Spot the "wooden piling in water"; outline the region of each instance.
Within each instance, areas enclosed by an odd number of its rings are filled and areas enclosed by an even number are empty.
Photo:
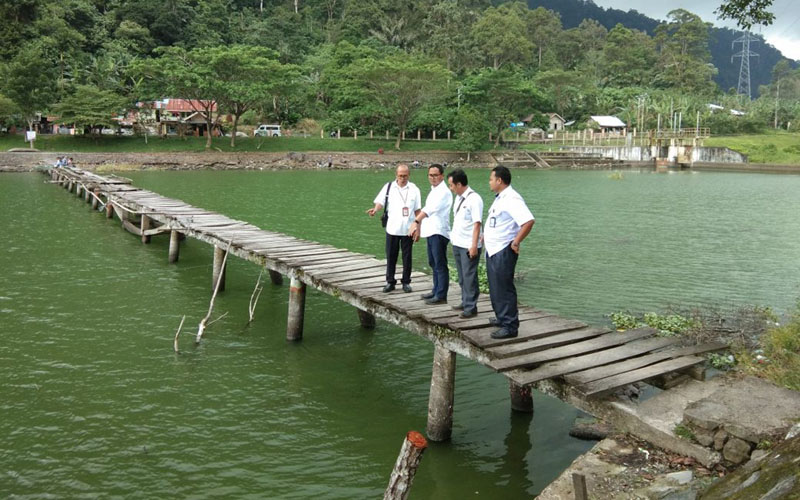
[[[287,331],[286,339],[290,341],[302,340],[304,319],[304,310],[306,290],[306,285],[297,278],[292,275],[290,285],[290,290],[288,310]]]
[[[384,500],[403,500],[407,499],[410,493],[410,489],[421,459],[423,453],[427,446],[427,441],[419,432],[411,431],[407,433],[391,475],[389,483],[384,495]]]
[[[110,219],[113,218],[113,212],[114,214],[113,206],[110,201],[107,201],[106,205],[105,206],[106,218]]]
[[[455,372],[455,353],[437,343],[435,345],[429,401],[428,416],[426,433],[428,438],[433,441],[444,441],[450,439],[452,432]]]
[[[146,215],[142,214],[141,217],[140,229],[142,233],[141,238],[142,244],[149,244],[151,240],[151,236],[144,234],[150,227],[151,218]]]
[[[512,410],[524,413],[533,413],[534,409],[533,404],[533,400],[531,390],[529,386],[522,386],[517,384],[513,381],[509,380],[510,397]]]
[[[91,207],[93,210],[97,210],[99,203],[97,188],[96,188],[92,190],[93,195],[92,198]]]
[[[219,280],[219,291],[224,291],[225,287],[225,268],[223,265],[223,261],[225,254],[225,250],[219,247],[215,246],[214,249],[212,283],[212,291],[216,286],[216,285]]]
[[[90,199],[90,192],[89,190],[85,185],[83,189],[84,195],[84,201],[87,203],[89,203]]]
[[[277,285],[282,285],[283,283],[283,275],[279,272],[273,270],[269,270],[269,274],[272,284]]]
[[[357,309],[358,316],[360,321],[361,327],[367,329],[374,329],[376,324],[375,316],[368,312],[360,309]]]
[[[179,260],[180,244],[180,232],[173,230],[170,233],[170,239],[168,259],[168,263],[174,263]]]

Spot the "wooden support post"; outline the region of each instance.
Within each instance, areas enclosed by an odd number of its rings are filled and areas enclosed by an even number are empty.
[[[447,140],[451,140],[451,131],[448,130],[447,135]]]
[[[89,203],[91,195],[90,196],[90,192],[88,188],[84,187],[83,192],[84,190],[84,201],[87,203]]]
[[[525,413],[533,413],[534,410],[533,405],[533,400],[530,387],[528,386],[521,386],[509,379],[511,406],[512,410]]]
[[[67,188],[68,192],[72,192],[73,188],[73,182],[71,179],[68,183]]]
[[[581,474],[577,473],[573,473],[572,476],[573,481],[574,497],[575,500],[588,500],[588,493],[587,489],[585,476]]]
[[[358,133],[357,129],[353,131],[354,135],[353,136],[354,139],[357,139],[358,137]]]
[[[178,262],[179,258],[180,248],[180,233],[173,229],[170,233],[170,238],[168,258],[168,263],[173,263]]]
[[[143,234],[150,228],[150,223],[151,219],[146,215],[142,214],[141,219],[140,229],[142,233],[141,240],[143,244],[149,244],[151,240],[151,236]]]
[[[93,195],[92,197],[91,208],[96,211],[99,205],[99,201],[98,197],[97,188],[96,188],[92,191]]]
[[[321,129],[320,132],[320,138],[323,139],[324,139],[324,129]]]
[[[427,441],[419,432],[411,431],[407,434],[402,446],[390,478],[389,484],[384,495],[384,500],[406,500],[409,496],[411,487],[423,453],[427,446]]]
[[[223,260],[225,256],[225,250],[216,246],[214,248],[212,281],[212,291],[215,287],[218,280],[219,282],[219,291],[224,291],[225,287],[225,269],[223,266]]]
[[[435,343],[428,413],[426,434],[431,441],[444,441],[450,439],[452,432],[455,373],[455,353]]]
[[[358,316],[360,321],[361,327],[367,329],[374,329],[376,324],[375,316],[368,312],[360,309],[357,309]]]
[[[277,285],[282,285],[283,283],[283,277],[281,273],[277,271],[271,270],[269,270],[269,274],[272,284]]]
[[[432,135],[432,140],[435,141],[436,141],[436,130],[433,130]]]
[[[373,139],[373,130],[370,130],[369,135],[370,139]]]
[[[339,139],[341,138],[341,129],[337,129],[336,138]]]
[[[113,206],[110,201],[107,200],[107,202],[105,206],[106,218],[110,219],[113,218],[113,212],[114,214]]]
[[[418,141],[421,140],[421,131],[419,128],[417,131],[417,139]]]
[[[390,131],[386,130],[385,135],[385,139],[388,140],[389,140],[389,132]]]
[[[302,340],[304,319],[304,310],[306,290],[306,285],[297,278],[292,275],[290,285],[290,289],[287,326],[287,340],[292,341]]]

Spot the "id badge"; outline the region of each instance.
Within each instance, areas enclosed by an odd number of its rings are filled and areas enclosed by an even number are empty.
[[[403,207],[402,211],[403,217],[408,217],[409,215],[409,208],[407,207]]]
[[[489,227],[493,228],[496,227],[496,217],[490,217],[489,220]]]

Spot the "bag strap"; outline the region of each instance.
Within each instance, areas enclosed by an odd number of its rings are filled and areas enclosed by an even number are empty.
[[[455,215],[457,215],[462,205],[468,196],[472,194],[474,193],[474,191],[470,191],[467,195],[467,196],[463,197],[459,203],[458,207],[456,208]]]
[[[384,211],[388,210],[388,203],[389,193],[391,185],[391,182],[387,183],[384,204]]]

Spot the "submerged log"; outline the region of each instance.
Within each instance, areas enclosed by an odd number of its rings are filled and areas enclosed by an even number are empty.
[[[417,470],[423,453],[427,446],[427,441],[423,435],[415,431],[411,431],[407,433],[390,478],[389,484],[384,495],[384,500],[404,500],[408,498],[415,474]]]
[[[449,440],[452,433],[455,370],[455,353],[440,345],[435,343],[433,370],[432,370],[427,427],[426,432],[429,439],[436,442]]]

